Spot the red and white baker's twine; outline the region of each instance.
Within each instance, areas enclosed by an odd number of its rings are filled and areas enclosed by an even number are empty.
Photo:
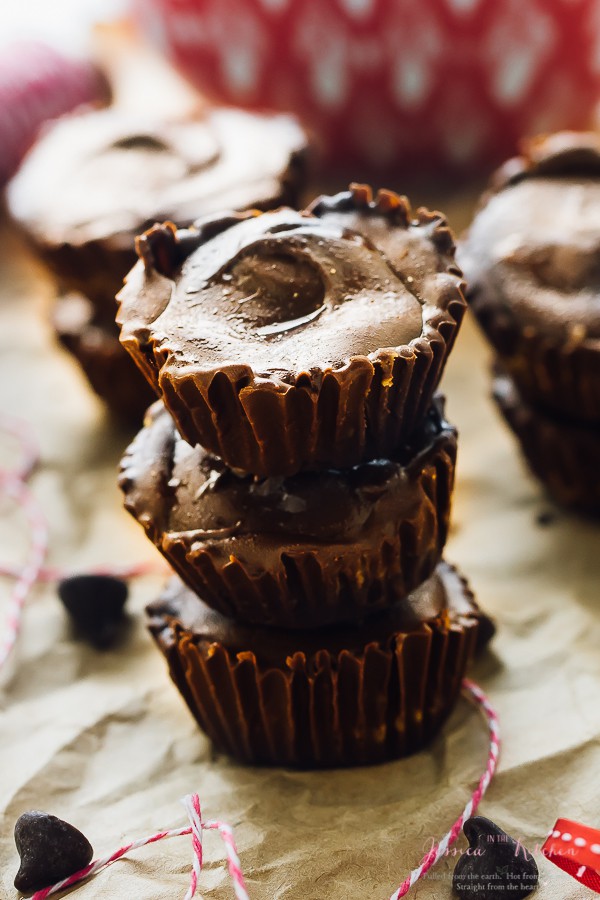
[[[8,658],[18,638],[25,601],[36,582],[62,577],[58,570],[43,568],[48,546],[48,529],[43,513],[26,483],[38,461],[38,451],[28,431],[17,421],[3,416],[0,427],[18,439],[22,453],[22,463],[11,470],[0,469],[0,489],[23,508],[31,533],[31,550],[29,559],[23,567],[0,566],[0,574],[16,578],[10,596],[6,633],[0,644],[0,671]],[[167,838],[188,835],[192,837],[193,861],[189,888],[183,900],[191,900],[196,894],[203,863],[202,836],[204,830],[218,830],[225,844],[229,870],[237,900],[249,900],[231,826],[218,820],[202,821],[199,795],[193,794],[182,799],[191,825],[182,828],[163,831],[127,844],[109,856],[92,862],[82,870],[61,881],[34,894],[32,900],[41,900],[95,875],[131,851]],[[398,900],[441,859],[460,834],[463,824],[476,810],[491,781],[497,766],[500,744],[498,720],[495,711],[480,688],[470,680],[464,679],[463,688],[469,698],[476,703],[486,718],[489,731],[489,750],[486,768],[476,788],[461,814],[451,828],[427,854],[418,867],[414,869],[391,896],[390,900]],[[149,572],[153,567],[143,564],[118,571],[122,577],[131,577]],[[97,569],[98,573],[117,574],[114,569]]]
[[[10,594],[5,632],[0,639],[0,671],[14,648],[20,630],[23,608],[31,590],[38,578],[46,556],[48,545],[48,531],[45,518],[35,498],[28,487],[27,482],[38,461],[38,452],[29,432],[21,422],[7,417],[2,417],[2,429],[17,439],[21,450],[22,462],[13,469],[0,469],[0,487],[4,494],[20,506],[24,513],[31,532],[31,546],[29,559],[21,569],[15,572],[15,581]]]
[[[232,830],[228,824],[216,820],[202,821],[199,795],[193,794],[183,798],[182,802],[188,814],[190,825],[182,828],[159,832],[151,836],[126,844],[109,856],[94,861],[77,873],[51,886],[36,892],[30,900],[44,900],[51,895],[64,890],[87,878],[95,875],[131,851],[167,838],[192,835],[193,860],[190,884],[184,900],[192,900],[196,893],[203,863],[202,834],[203,830],[217,830],[224,841],[227,855],[229,872],[232,879],[237,900],[249,900],[244,878]]]
[[[486,768],[476,788],[461,814],[450,829],[437,844],[433,846],[417,868],[415,868],[400,886],[391,896],[390,900],[398,900],[406,895],[413,885],[426,874],[428,870],[442,858],[459,836],[464,822],[474,814],[492,779],[497,767],[500,747],[500,739],[499,724],[497,714],[484,693],[475,683],[468,679],[464,679],[462,687],[467,694],[479,707],[487,720],[489,732],[489,748]]]
[[[0,491],[20,508],[24,514],[30,531],[30,555],[23,566],[0,563],[0,575],[14,579],[8,602],[8,609],[4,631],[0,638],[0,672],[6,663],[14,648],[20,632],[24,607],[34,585],[39,582],[56,581],[71,574],[57,568],[44,566],[48,545],[49,536],[47,523],[40,506],[28,486],[28,481],[39,460],[39,451],[28,428],[19,420],[3,415],[0,422],[0,429],[17,440],[20,451],[21,462],[12,469],[0,469]],[[88,574],[104,574],[129,579],[159,570],[155,564],[145,562],[125,567],[100,567],[89,569]]]
[[[204,830],[218,830],[225,844],[229,871],[237,900],[249,900],[248,894],[231,826],[219,821],[202,821],[199,797],[195,793],[182,799],[191,824],[187,827],[159,832],[149,837],[129,843],[107,857],[94,861],[82,870],[52,886],[35,893],[31,900],[43,900],[53,894],[75,885],[81,881],[98,873],[131,851],[166,838],[192,835],[193,859],[189,888],[183,900],[192,900],[196,893],[203,863],[202,834]],[[476,810],[491,781],[497,765],[500,745],[498,720],[495,711],[480,688],[466,678],[463,682],[463,690],[479,707],[487,721],[489,732],[489,749],[486,769],[470,799],[460,816],[449,830],[391,896],[390,900],[398,900],[406,895],[413,885],[428,872],[431,867],[440,860],[459,835],[463,824]]]

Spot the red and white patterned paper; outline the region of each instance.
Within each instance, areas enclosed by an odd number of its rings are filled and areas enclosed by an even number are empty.
[[[248,107],[293,110],[311,125],[323,143],[329,164],[397,170],[406,167],[431,170],[441,166],[456,170],[488,167],[513,153],[522,134],[586,126],[600,97],[600,2],[594,0],[320,0],[137,0],[138,16],[144,28],[193,83],[219,101]]]
[[[547,858],[582,884],[600,894],[600,830],[566,819],[558,819],[552,831],[543,846],[542,851]]]

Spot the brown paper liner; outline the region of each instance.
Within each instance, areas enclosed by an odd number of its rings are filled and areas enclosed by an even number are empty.
[[[191,521],[186,531],[169,531],[163,520],[168,518],[169,491],[157,481],[140,488],[136,473],[149,467],[158,473],[160,460],[144,456],[138,438],[123,458],[120,483],[125,495],[125,504],[188,587],[223,615],[242,621],[286,628],[312,628],[340,622],[356,622],[408,595],[432,574],[441,557],[448,533],[456,457],[456,436],[454,430],[440,419],[439,432],[415,449],[415,456],[400,468],[401,475],[388,482],[390,517],[384,529],[368,525],[370,517],[382,514],[377,506],[365,517],[366,525],[359,539],[353,542],[323,543],[316,538],[294,536],[287,531],[241,536],[238,542],[234,532],[224,540],[213,540],[202,519]],[[149,417],[147,428],[152,429],[152,421]],[[376,503],[383,502],[378,492]]]
[[[122,323],[121,341],[172,414],[182,437],[192,445],[199,444],[224,460],[231,467],[263,477],[290,475],[303,469],[346,468],[379,456],[389,458],[407,441],[426,415],[466,308],[460,271],[454,261],[454,241],[443,217],[420,208],[414,218],[406,199],[384,190],[372,201],[369,187],[355,186],[356,203],[382,210],[396,228],[418,226],[435,247],[440,271],[414,264],[409,277],[423,304],[422,334],[403,346],[379,349],[366,356],[352,356],[341,365],[325,369],[315,366],[306,371],[261,376],[246,362],[207,367],[170,365],[170,352],[152,341],[151,328],[141,327],[128,303],[118,320]],[[158,278],[169,277],[187,256],[186,241],[193,249],[194,237],[165,223],[141,236],[137,248],[147,270]],[[194,244],[204,239],[201,226]],[[203,226],[215,233],[214,221]]]
[[[156,381],[156,373],[152,378],[185,439],[192,444],[199,443],[223,459],[229,466],[263,477],[294,474],[302,469],[347,468],[365,459],[392,456],[423,420],[443,370],[449,347],[434,328],[427,328],[425,335],[397,352],[381,351],[372,358],[356,358],[341,369],[301,375],[292,386],[286,388],[256,379],[250,369],[234,381],[239,372],[166,374]],[[144,374],[148,375],[148,359],[136,360]],[[458,314],[451,327],[456,331],[459,319]]]
[[[137,426],[142,422],[146,410],[154,398],[153,393],[119,343],[117,330],[113,322],[109,325],[97,322],[90,302],[82,296],[75,293],[58,297],[53,316],[53,323],[59,341],[77,360],[95,393],[105,402],[113,414],[126,425]]]
[[[196,636],[173,618],[161,616],[156,606],[149,608],[151,632],[168,662],[171,676],[198,723],[218,749],[245,762],[306,768],[370,764],[405,756],[420,750],[438,731],[454,705],[468,661],[474,652],[478,626],[476,607],[473,602],[470,613],[452,617],[446,610],[407,633],[392,633],[357,650],[328,651],[327,647],[309,656],[302,652],[290,653],[285,665],[277,666],[262,662],[253,649],[235,653],[220,643]],[[464,584],[465,596],[472,596]]]
[[[524,333],[506,310],[502,315],[491,304],[487,304],[484,296],[472,296],[470,300],[472,309],[482,328],[498,355],[499,364],[515,382],[521,395],[526,402],[557,416],[575,417],[591,424],[600,424],[600,349],[597,341],[572,338],[559,345],[551,341],[530,325]]]
[[[515,384],[507,374],[496,373],[493,384],[493,396],[506,421],[518,439],[523,453],[532,471],[546,487],[551,495],[561,504],[594,515],[600,514],[600,427],[553,417],[547,413],[528,404],[520,395]]]

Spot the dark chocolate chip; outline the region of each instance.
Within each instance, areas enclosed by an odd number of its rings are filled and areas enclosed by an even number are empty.
[[[544,510],[537,515],[537,524],[543,527],[553,524],[557,517],[555,512],[550,510]]]
[[[497,900],[497,898],[524,898],[534,891],[538,884],[538,868],[530,852],[486,817],[476,816],[467,820],[462,828],[469,842],[469,848],[460,858],[455,867],[453,878],[453,891],[461,897],[472,897],[478,900]]]
[[[496,634],[496,625],[494,621],[489,615],[482,611],[480,611],[477,634],[475,652],[478,653],[483,650]]]
[[[105,648],[114,643],[124,619],[124,607],[128,593],[127,584],[121,579],[106,575],[76,575],[62,580],[58,586],[58,594],[80,635],[99,648]]]
[[[15,826],[14,836],[21,863],[14,881],[15,888],[23,893],[31,893],[49,886],[70,876],[87,866],[92,859],[93,849],[90,843],[80,831],[68,823],[50,814],[38,811],[29,811],[20,816]]]

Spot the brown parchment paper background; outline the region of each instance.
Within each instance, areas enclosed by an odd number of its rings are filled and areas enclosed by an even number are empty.
[[[53,587],[38,588],[28,606],[18,650],[0,685],[0,897],[16,898],[12,883],[19,863],[11,835],[17,817],[30,807],[50,811],[83,828],[99,856],[114,850],[124,841],[185,822],[179,798],[191,791],[199,792],[206,818],[221,818],[233,825],[252,900],[384,900],[458,815],[482,771],[487,750],[486,731],[476,712],[463,700],[433,747],[410,759],[372,768],[311,773],[244,768],[215,755],[184,707],[144,629],[142,608],[159,590],[162,578],[151,576],[132,585],[130,631],[120,649],[101,654],[73,641]],[[499,710],[504,741],[500,769],[480,809],[534,849],[560,814],[600,827],[600,527],[555,510],[523,467],[512,439],[488,401],[488,352],[471,319],[466,320],[445,379],[449,415],[461,432],[453,531],[445,554],[468,575],[482,605],[498,619],[499,632],[490,650],[472,670]],[[48,517],[51,533],[50,563],[78,570],[105,563],[124,564],[159,557],[122,508],[114,472],[128,436],[115,430],[73,363],[54,343],[45,318],[53,289],[6,225],[0,231],[0,409],[30,421],[42,449],[42,463],[31,484]],[[138,850],[77,890],[77,897],[158,900],[184,897],[192,850],[186,837]],[[211,900],[234,897],[219,836],[207,832],[201,894]],[[0,559],[21,560],[27,548],[21,516],[0,499]],[[537,853],[541,875],[540,900],[591,896]],[[453,858],[442,861],[412,892],[414,898],[449,898]],[[457,231],[467,223],[473,199],[470,195],[416,197],[444,207]],[[537,516],[550,511],[556,518],[540,526]],[[2,441],[2,462],[10,460],[10,443]],[[1,582],[0,613],[9,585]]]

